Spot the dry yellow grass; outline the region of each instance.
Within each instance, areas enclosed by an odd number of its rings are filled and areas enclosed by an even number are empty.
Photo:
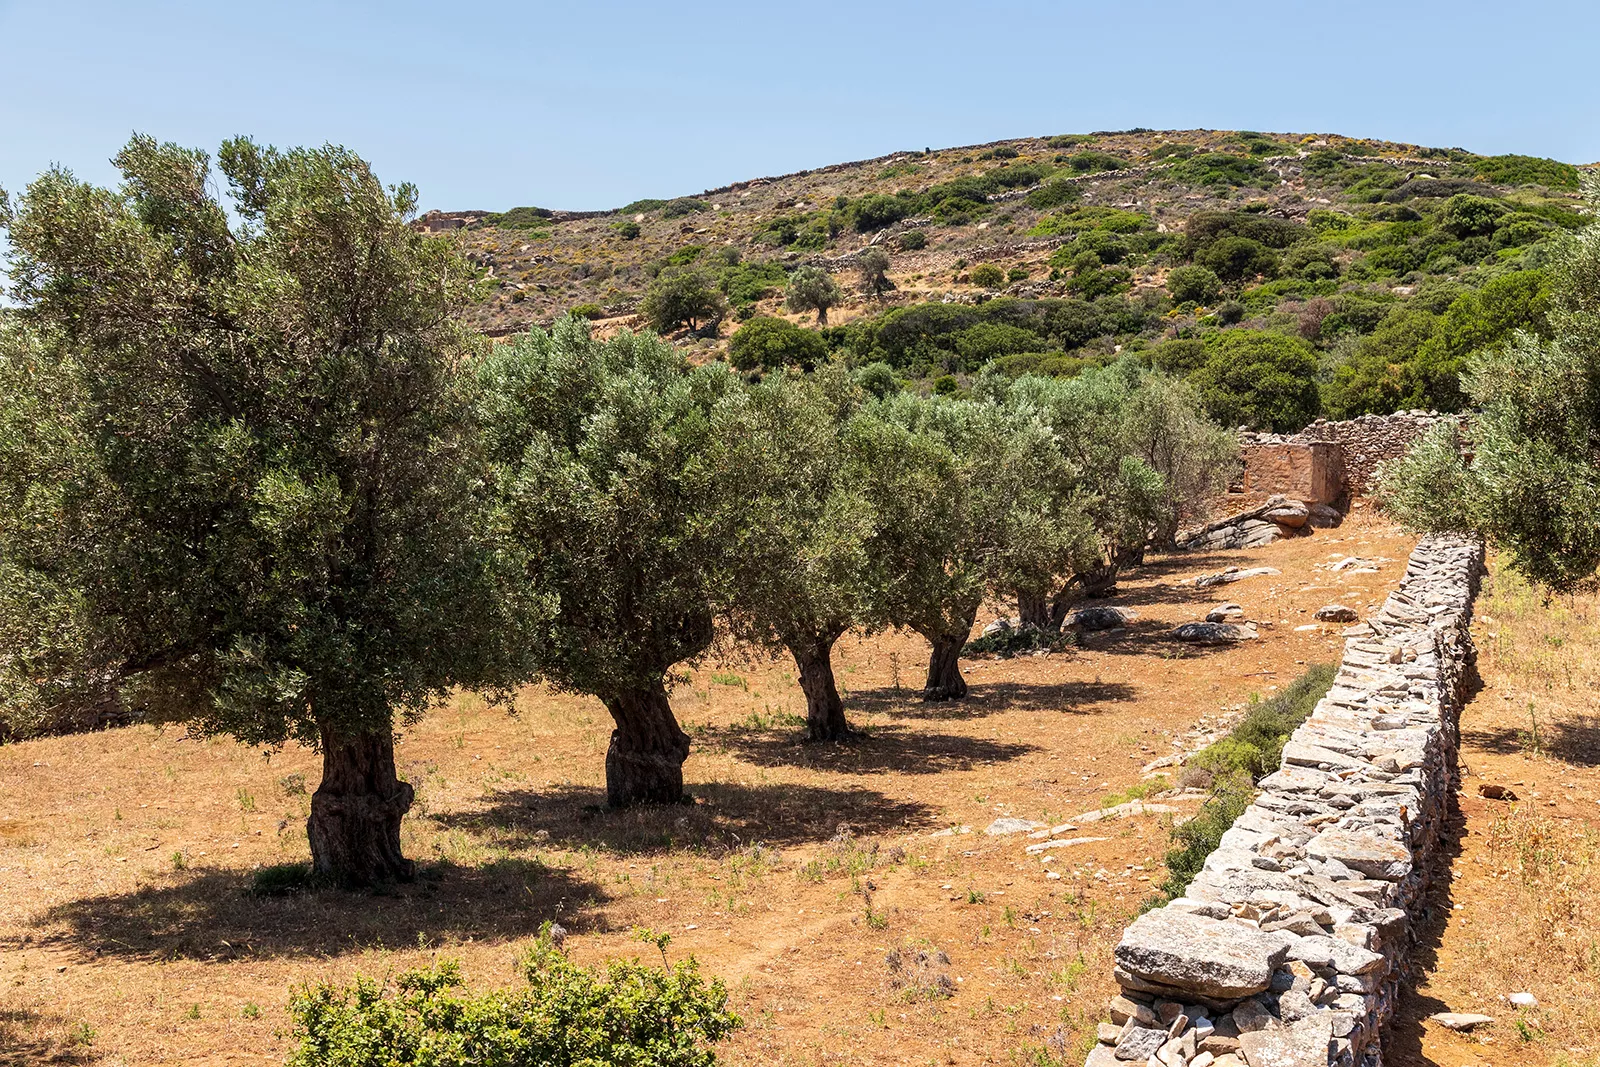
[[[596,701],[527,690],[512,718],[465,694],[404,734],[397,756],[419,799],[404,828],[404,847],[423,867],[417,882],[374,895],[331,893],[263,900],[247,894],[254,868],[306,857],[303,823],[318,771],[315,754],[293,747],[274,754],[146,726],[0,747],[0,1063],[91,1062],[112,1065],[281,1063],[289,1048],[287,998],[295,982],[393,974],[442,954],[459,959],[473,986],[511,985],[513,960],[544,919],[560,919],[581,962],[646,951],[629,934],[636,924],[672,933],[671,955],[695,953],[706,972],[726,977],[747,1026],[720,1050],[725,1064],[1076,1063],[1113,990],[1108,956],[1124,924],[1161,880],[1166,832],[1152,817],[1107,825],[1104,841],[1058,852],[1049,865],[1023,854],[1023,840],[980,833],[999,814],[1058,822],[1140,783],[1140,768],[1196,723],[1338,655],[1338,626],[1296,630],[1327,601],[1374,607],[1399,578],[1412,540],[1360,512],[1343,528],[1249,552],[1157,560],[1128,581],[1117,601],[1142,616],[1125,634],[1096,636],[1071,653],[968,664],[972,698],[960,704],[924,706],[905,688],[921,679],[926,645],[898,634],[844,642],[835,662],[850,713],[869,735],[850,747],[800,745],[795,720],[803,705],[788,662],[725,660],[694,670],[673,701],[695,744],[686,770],[693,806],[615,813],[599,810],[609,719]],[[1226,598],[1271,627],[1249,646],[1197,650],[1168,641],[1164,631]],[[1245,561],[1282,568],[1282,574],[1200,592],[1175,580]],[[1335,574],[1317,565],[1346,552],[1387,559],[1375,575]],[[937,995],[938,951],[954,995]],[[974,827],[972,834],[933,836],[954,824]]]
[[[1483,686],[1463,710],[1458,851],[1432,899],[1434,919],[1422,947],[1419,981],[1385,1056],[1391,1063],[1500,1064],[1593,1063],[1600,1052],[1600,724],[1594,701],[1600,686],[1600,598],[1592,594],[1548,598],[1514,574],[1495,567],[1480,599],[1474,631]],[[1496,1025],[1461,1036],[1420,1020],[1441,1010],[1480,1012],[1496,1017]],[[1505,999],[1514,992],[1532,992],[1539,1002],[1535,1009],[1515,1010]],[[1515,801],[1486,799],[1479,791],[1483,785],[1504,786],[1517,796]]]

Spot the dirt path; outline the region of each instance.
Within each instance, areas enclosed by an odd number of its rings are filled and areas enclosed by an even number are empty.
[[[636,924],[672,933],[671,956],[694,953],[706,972],[723,976],[747,1025],[720,1052],[725,1063],[1014,1063],[1079,1057],[1111,992],[1109,952],[1122,926],[1161,881],[1166,834],[1155,816],[1099,823],[1082,835],[1105,838],[1038,857],[1025,855],[1026,838],[982,834],[1000,815],[1056,824],[1142,785],[1141,768],[1213,718],[1339,654],[1339,627],[1313,623],[1310,613],[1334,600],[1366,612],[1397,582],[1414,540],[1359,512],[1342,528],[1252,551],[1159,559],[1126,582],[1114,603],[1139,612],[1136,623],[1063,654],[967,663],[971,699],[925,706],[906,688],[921,679],[926,645],[899,634],[843,642],[836,664],[849,712],[867,738],[844,748],[797,743],[802,702],[789,662],[732,660],[700,666],[672,698],[695,747],[685,770],[695,805],[627,813],[599,812],[609,720],[596,701],[529,690],[510,719],[466,695],[407,731],[397,754],[419,797],[403,838],[423,877],[386,895],[257,899],[246,894],[254,867],[305,857],[304,817],[317,774],[314,756],[294,747],[271,756],[227,741],[186,740],[180,729],[143,727],[0,747],[0,1046],[27,1063],[60,1055],[116,1064],[281,1062],[288,1049],[286,1003],[292,983],[396,972],[440,955],[457,958],[473,984],[509,984],[516,955],[546,918],[571,930],[568,950],[586,962],[645,949],[630,934]],[[1263,625],[1260,641],[1203,650],[1168,640],[1165,631],[1231,599]],[[1231,565],[1276,567],[1282,572],[1207,591],[1175,583]],[[893,972],[885,957],[929,952],[933,970]],[[1378,561],[1376,573],[1332,572],[1328,562],[1351,554]],[[946,998],[931,983],[943,968],[955,992]]]

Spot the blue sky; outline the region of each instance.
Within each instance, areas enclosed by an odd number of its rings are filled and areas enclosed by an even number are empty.
[[[645,4],[574,0],[564,3],[217,3],[0,0],[0,185],[14,191],[54,161],[100,183],[116,178],[107,160],[134,130],[207,149],[240,132],[277,145],[341,142],[372,160],[384,180],[418,183],[424,207],[502,209],[521,204],[588,210],[903,149],[970,144],[1007,137],[1136,127],[1332,132],[1499,153],[1516,151],[1580,162],[1600,160],[1600,80],[1592,76],[1592,51],[1600,39],[1600,6],[1592,3],[1374,2],[1272,3],[877,3],[869,2]]]

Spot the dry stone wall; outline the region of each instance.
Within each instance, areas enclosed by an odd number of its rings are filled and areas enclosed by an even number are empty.
[[[1458,416],[1414,410],[1386,415],[1369,415],[1337,422],[1318,420],[1292,436],[1244,433],[1241,440],[1245,450],[1246,480],[1250,480],[1252,455],[1259,454],[1258,463],[1266,463],[1273,454],[1270,446],[1290,446],[1329,443],[1338,445],[1341,450],[1343,490],[1353,495],[1365,494],[1372,487],[1378,468],[1385,462],[1401,458],[1415,441],[1440,422],[1459,423]],[[1256,477],[1262,490],[1294,493],[1290,486],[1275,487],[1270,484],[1273,472],[1263,467]]]
[[[1473,650],[1468,626],[1484,560],[1482,543],[1472,538],[1431,535],[1418,544],[1399,587],[1372,619],[1348,630],[1343,659],[1331,690],[1285,746],[1280,770],[1260,782],[1260,795],[1225,835],[1184,895],[1129,925],[1116,949],[1114,975],[1121,989],[1085,1067],[1382,1067],[1380,1028],[1393,1009],[1432,857],[1436,854],[1454,782],[1458,716]]]

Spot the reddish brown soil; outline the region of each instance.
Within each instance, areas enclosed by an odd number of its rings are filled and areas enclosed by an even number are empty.
[[[599,811],[609,721],[597,701],[528,690],[511,718],[467,694],[408,730],[398,756],[419,797],[403,839],[424,870],[417,882],[376,896],[330,893],[264,900],[247,895],[254,868],[305,858],[306,787],[315,788],[317,759],[298,747],[272,753],[147,726],[0,747],[0,1053],[16,1063],[75,1058],[114,1064],[280,1063],[291,1046],[286,1001],[294,983],[395,973],[439,955],[458,958],[474,986],[511,984],[513,961],[543,920],[558,919],[572,932],[567,949],[583,962],[641,952],[634,925],[670,932],[672,957],[693,953],[708,973],[724,976],[747,1026],[720,1050],[725,1063],[1017,1063],[1057,1056],[1076,1064],[1113,988],[1108,957],[1122,926],[1161,881],[1167,831],[1152,817],[1099,824],[1084,834],[1108,839],[1056,852],[1050,865],[1023,854],[1025,839],[981,834],[1000,814],[1057,823],[1141,782],[1140,769],[1195,724],[1339,655],[1338,627],[1312,625],[1309,614],[1330,601],[1373,609],[1400,577],[1413,540],[1359,510],[1344,527],[1252,551],[1158,559],[1125,582],[1115,602],[1140,613],[1135,625],[1062,654],[966,664],[973,694],[964,702],[927,706],[912,696],[927,654],[921,640],[896,634],[842,642],[836,664],[850,714],[868,735],[849,747],[800,745],[794,719],[803,706],[789,662],[726,660],[694,669],[673,700],[695,743],[686,771],[695,805],[616,814]],[[1230,598],[1263,624],[1259,642],[1205,650],[1171,642],[1165,631]],[[927,1000],[893,986],[885,953],[907,943],[947,952],[954,996]],[[1235,564],[1279,567],[1282,573],[1201,592],[1177,580]],[[1337,575],[1317,565],[1344,553],[1383,558],[1378,574]],[[973,833],[933,836],[961,824]]]

